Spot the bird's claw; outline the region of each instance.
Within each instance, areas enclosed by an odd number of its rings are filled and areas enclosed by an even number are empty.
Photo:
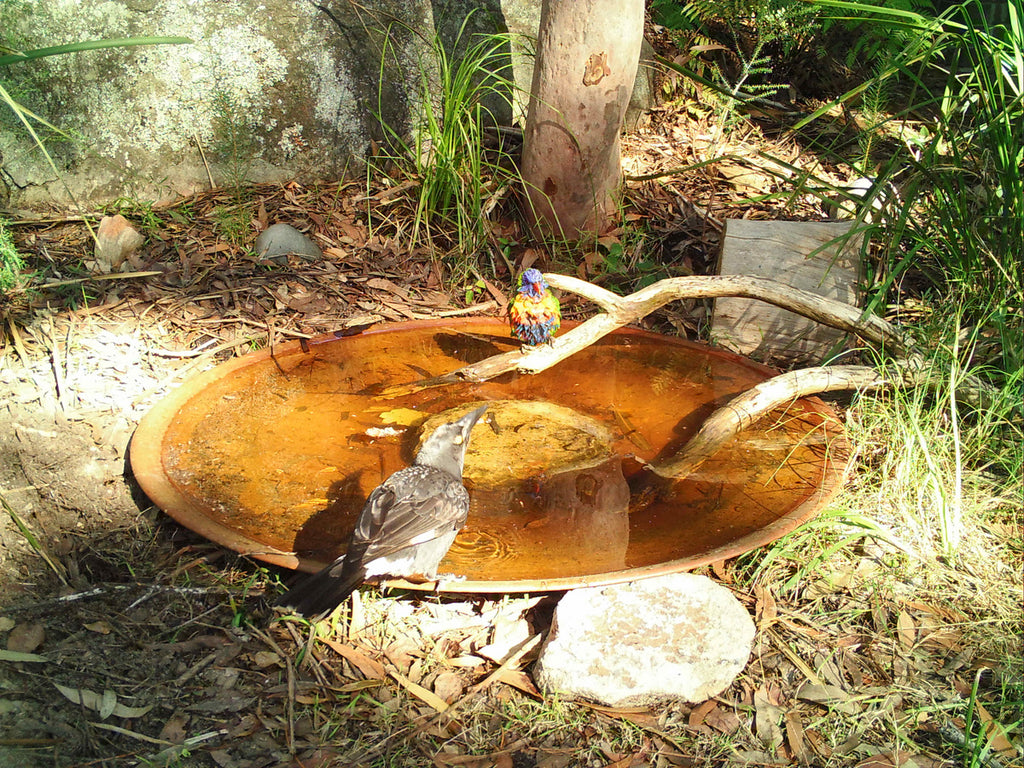
[[[410,583],[420,585],[429,583],[433,583],[435,591],[442,583],[449,582],[462,582],[466,580],[466,575],[448,574],[439,574],[429,575],[420,573],[404,576],[403,579]]]
[[[463,582],[467,580],[467,576],[460,574],[438,574],[435,578],[436,583],[447,582]]]

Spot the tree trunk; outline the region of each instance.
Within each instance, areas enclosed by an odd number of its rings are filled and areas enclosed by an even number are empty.
[[[544,0],[542,11],[521,168],[529,204],[528,214],[535,234],[575,239],[604,230],[616,205],[615,196],[621,181],[619,133],[634,85],[642,41],[644,10],[643,0]]]

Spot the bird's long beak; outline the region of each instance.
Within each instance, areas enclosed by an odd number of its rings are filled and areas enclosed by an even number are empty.
[[[466,414],[458,420],[462,428],[462,435],[463,441],[467,441],[472,430],[475,425],[489,406],[485,404]]]

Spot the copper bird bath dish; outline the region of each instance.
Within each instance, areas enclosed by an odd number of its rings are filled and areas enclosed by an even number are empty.
[[[410,322],[373,328],[357,335],[290,343],[234,359],[187,381],[146,415],[132,440],[130,455],[134,475],[150,498],[181,524],[224,546],[277,565],[314,572],[341,553],[367,494],[387,476],[410,463],[421,431],[487,400],[489,417],[477,425],[466,459],[465,481],[473,500],[469,520],[439,570],[460,578],[440,583],[439,589],[462,592],[527,592],[613,583],[689,569],[749,551],[782,536],[816,514],[839,487],[849,457],[841,427],[832,410],[816,398],[802,398],[758,421],[685,478],[667,481],[648,468],[675,455],[716,407],[773,375],[773,371],[739,356],[648,332],[623,328],[539,375],[508,374],[484,383],[462,382],[384,397],[385,387],[435,377],[517,346],[501,320],[475,318]]]

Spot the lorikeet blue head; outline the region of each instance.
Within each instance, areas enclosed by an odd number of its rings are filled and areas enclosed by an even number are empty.
[[[534,268],[530,268],[523,273],[521,279],[521,285],[519,292],[530,296],[534,298],[539,298],[549,288],[540,271]]]

